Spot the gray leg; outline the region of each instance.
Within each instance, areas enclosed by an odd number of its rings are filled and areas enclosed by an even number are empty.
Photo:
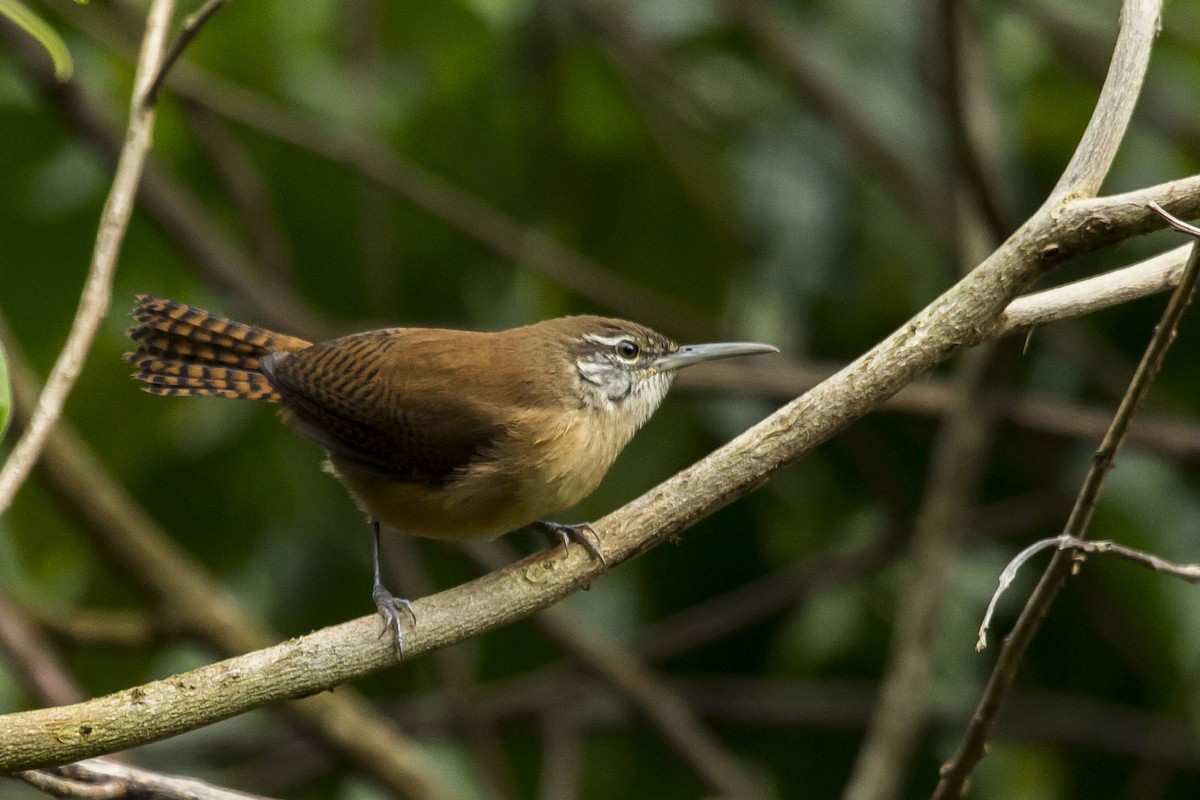
[[[373,600],[384,621],[384,627],[380,635],[382,636],[390,630],[393,635],[397,652],[403,655],[403,634],[401,618],[401,610],[407,613],[415,627],[416,618],[410,601],[396,597],[384,586],[381,575],[380,523],[372,519],[374,570],[374,581],[372,595]]]

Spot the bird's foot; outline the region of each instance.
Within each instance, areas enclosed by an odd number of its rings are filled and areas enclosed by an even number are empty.
[[[411,620],[414,627],[416,623],[416,617],[409,600],[396,597],[381,585],[376,585],[373,590],[372,597],[378,611],[383,618],[384,626],[379,637],[385,636],[389,631],[393,634],[395,648],[398,655],[403,655],[404,646],[403,641],[404,637],[402,616],[405,612]]]
[[[566,524],[549,521],[540,520],[532,523],[532,527],[542,532],[553,545],[561,542],[564,550],[568,549],[569,544],[573,541],[581,545],[607,569],[608,565],[606,560],[598,545],[598,534],[590,523]]]

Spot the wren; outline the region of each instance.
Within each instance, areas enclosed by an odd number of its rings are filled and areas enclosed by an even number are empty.
[[[494,537],[529,525],[568,545],[575,540],[604,563],[590,525],[564,525],[543,519],[571,507],[592,492],[636,431],[659,406],[679,368],[710,360],[778,351],[769,344],[721,343],[681,346],[641,324],[595,316],[569,316],[496,332],[399,327],[365,332],[317,343],[224,318],[185,304],[139,294],[130,336],[137,350],[124,355],[151,394],[237,398],[281,404],[283,424],[327,451],[329,468],[342,481],[373,527],[374,601],[399,650],[403,644],[402,611],[416,622],[409,601],[391,595],[380,577],[380,523],[414,535],[439,538]]]

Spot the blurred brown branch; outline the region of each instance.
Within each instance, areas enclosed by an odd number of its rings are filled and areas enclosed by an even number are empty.
[[[657,677],[647,663],[630,650],[582,628],[562,609],[549,608],[536,615],[535,622],[556,642],[584,667],[598,676],[642,713],[676,752],[723,798],[754,798],[763,793],[735,757],[699,719],[688,704]],[[512,550],[496,542],[473,543],[465,549],[471,557],[488,569],[497,570],[513,560]]]

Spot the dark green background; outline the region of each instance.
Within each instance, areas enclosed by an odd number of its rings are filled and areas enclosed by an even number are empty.
[[[773,2],[769,24],[831,97],[832,107],[798,86],[745,21],[720,2],[571,3],[505,0],[334,3],[239,0],[217,14],[184,59],[331,131],[359,136],[685,310],[639,319],[683,340],[707,335],[774,342],[792,362],[835,365],[854,358],[930,301],[968,266],[960,248],[976,193],[964,176],[947,109],[944,3]],[[921,503],[936,417],[885,411],[860,422],[753,494],[565,603],[577,623],[610,640],[635,644],[650,623],[794,564],[887,543],[884,561],[734,634],[655,665],[661,679],[679,687],[748,770],[783,798],[836,797],[845,785],[886,656],[897,596],[909,576],[906,545]],[[370,612],[366,525],[310,447],[282,428],[266,406],[143,395],[119,359],[134,293],[159,293],[253,322],[282,324],[204,275],[167,229],[139,210],[124,241],[112,305],[66,413],[108,468],[253,616],[290,636]],[[259,271],[250,282],[297,297],[334,332],[391,324],[497,328],[579,311],[631,316],[638,300],[620,291],[589,299],[500,252],[344,164],[217,116],[215,124],[249,166],[283,244],[282,271],[271,269],[176,93],[165,91],[156,128],[155,155]],[[1062,596],[1032,648],[998,737],[974,778],[973,798],[1190,798],[1200,791],[1198,590],[1123,564],[1094,559]],[[1087,122],[1115,35],[1118,3],[966,3],[963,70],[997,219],[982,235],[994,245],[1043,202]],[[5,44],[0,52],[0,310],[35,369],[47,373],[66,335],[87,267],[110,169]],[[1003,563],[1032,540],[1058,532],[1096,444],[999,422],[938,631],[933,664],[933,720],[921,737],[907,796],[927,796],[996,655],[973,653],[974,632]],[[1039,331],[1030,342],[1006,341],[988,392],[1113,409],[1165,301],[1161,296]],[[143,599],[93,549],[35,478],[0,523],[0,590],[27,603],[55,608],[139,608]],[[1130,190],[1197,172],[1200,3],[1168,2],[1145,97],[1104,191]],[[145,765],[285,797],[377,797],[378,791],[334,761],[268,775],[253,764],[289,765],[298,735],[263,711],[137,753]],[[597,491],[567,518],[594,519],[665,479],[779,406],[750,386],[675,391]],[[578,708],[584,729],[580,797],[703,797],[707,787],[658,735],[603,686],[588,680]],[[1197,460],[1132,448],[1120,458],[1092,531],[1182,561],[1199,560]],[[125,119],[141,5],[31,3],[69,41],[80,82],[116,125]],[[484,796],[466,749],[445,725],[437,672],[427,658],[357,684],[425,744],[468,796]],[[60,642],[63,658],[90,694],[126,688],[218,657],[186,641],[125,650]],[[462,645],[485,697],[565,656],[528,620]],[[1152,418],[1195,419],[1200,328],[1189,318],[1146,410]],[[520,796],[535,798],[546,752],[542,721],[519,706],[499,719],[504,761]],[[1160,234],[1064,266],[1052,282],[1093,274],[1183,242]],[[446,588],[478,573],[452,546],[418,543],[435,585]],[[912,177],[900,182],[848,130],[835,109],[846,109]],[[997,637],[1009,628],[1040,564],[1019,579],[997,614]],[[0,662],[0,712],[33,707]],[[506,540],[525,551],[540,544],[524,532]]]

